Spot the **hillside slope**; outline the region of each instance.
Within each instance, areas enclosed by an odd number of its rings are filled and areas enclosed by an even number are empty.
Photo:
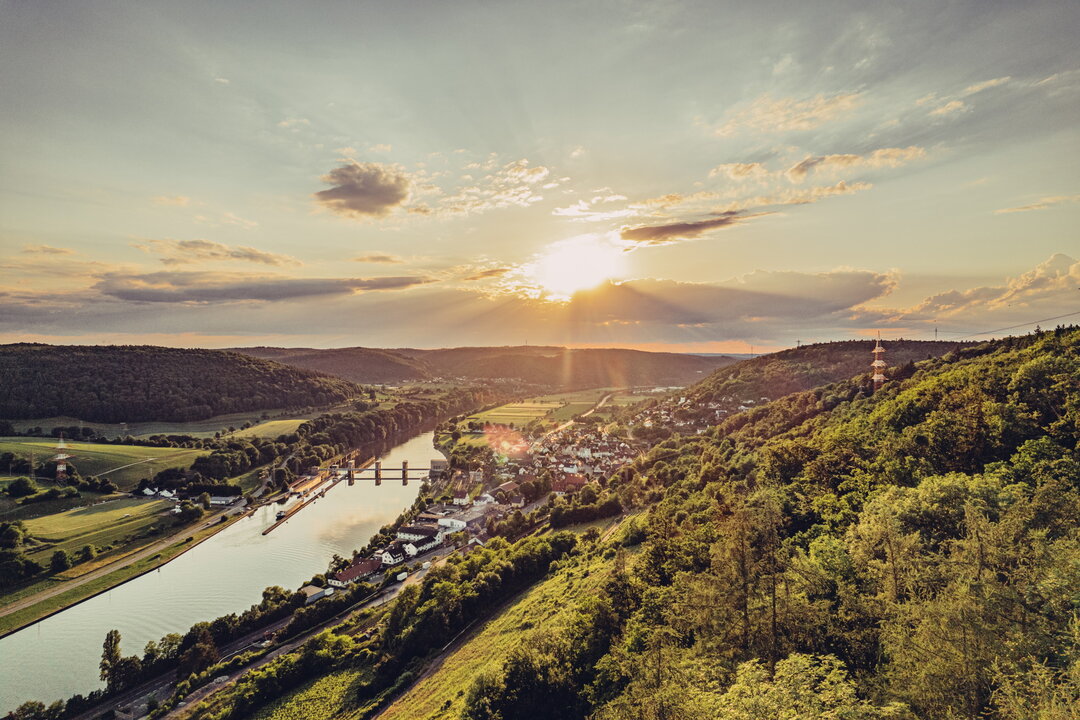
[[[874,340],[851,340],[807,345],[740,361],[719,369],[689,390],[687,394],[697,402],[721,401],[726,398],[759,400],[763,398],[771,400],[796,392],[800,392],[869,372]],[[907,364],[941,356],[949,352],[973,344],[941,341],[888,340],[882,343],[886,350],[885,358],[894,372]]]
[[[730,418],[705,434],[668,439],[606,485],[625,508],[646,505],[649,513],[622,544],[642,544],[635,558],[620,558],[618,546],[588,539],[570,552],[617,556],[614,569],[588,598],[567,598],[571,624],[548,628],[543,615],[531,617],[518,645],[499,647],[500,662],[470,674],[449,660],[423,681],[436,698],[402,700],[428,720],[683,718],[752,720],[775,717],[934,720],[987,718],[1076,717],[1080,706],[1080,637],[1075,630],[1080,594],[1080,329],[1060,331],[961,348],[870,394],[859,377],[795,394]],[[368,668],[367,680],[332,710],[332,717],[358,717],[402,689],[409,641],[438,626],[444,638],[467,624],[470,614],[460,612],[479,587],[499,587],[498,575],[485,576],[466,559],[454,567],[476,573],[470,587],[433,571],[409,605],[395,609],[388,627],[364,650],[328,661],[326,669]],[[482,632],[456,653],[481,658],[486,637]],[[439,598],[420,621],[408,615],[425,598]]]
[[[333,349],[256,347],[234,349],[233,352],[282,363],[335,376],[358,383],[393,383],[426,379],[433,376],[433,370],[422,362],[387,350],[358,347]]]
[[[701,356],[671,353],[659,353],[622,349],[574,349],[540,346],[512,346],[508,347],[468,347],[430,350],[407,348],[386,350],[363,348],[319,350],[304,348],[236,348],[237,352],[331,374],[357,382],[392,383],[438,377],[495,378],[518,379],[532,383],[567,388],[649,385],[683,385],[699,381],[705,374],[736,360],[725,356]]]
[[[351,382],[278,363],[223,351],[178,349],[150,346],[57,346],[38,344],[13,344],[0,347],[0,418],[15,419],[66,416],[94,422],[192,421],[235,412],[329,404],[355,396],[361,390]]]

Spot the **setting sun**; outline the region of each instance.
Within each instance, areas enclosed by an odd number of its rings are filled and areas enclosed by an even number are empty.
[[[569,299],[575,292],[595,287],[606,281],[618,278],[625,273],[625,251],[604,239],[593,236],[582,236],[555,243],[533,263],[526,268],[528,279],[541,287],[548,297],[555,299]]]

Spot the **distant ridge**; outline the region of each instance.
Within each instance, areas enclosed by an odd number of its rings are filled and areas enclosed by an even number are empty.
[[[695,382],[711,371],[736,361],[731,357],[648,352],[628,349],[571,349],[554,346],[506,346],[502,347],[468,347],[437,349],[399,348],[395,349],[349,348],[322,350],[307,348],[277,348],[271,347],[233,348],[232,351],[332,374],[355,382],[386,383],[444,377],[520,379],[529,382],[570,388],[587,387],[654,385],[683,385]]]
[[[792,393],[805,391],[822,385],[844,380],[869,371],[874,340],[865,339],[816,343],[746,359],[721,368],[689,389],[687,395],[697,402],[720,400],[726,397],[759,401],[763,398],[773,400]],[[881,341],[886,350],[885,359],[893,370],[908,363],[941,356],[953,350],[973,343],[947,341],[885,340]]]
[[[351,382],[297,367],[225,351],[144,346],[61,346],[21,343],[0,346],[0,417],[7,420],[67,416],[93,422],[192,421],[230,413],[333,404],[357,395],[361,389]]]

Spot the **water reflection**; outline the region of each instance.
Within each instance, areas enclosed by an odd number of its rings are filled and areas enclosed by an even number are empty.
[[[52,701],[101,688],[98,669],[104,636],[112,628],[121,630],[123,654],[141,654],[146,642],[172,632],[184,632],[195,622],[241,611],[258,602],[264,587],[276,584],[293,590],[314,574],[324,572],[333,553],[345,556],[366,545],[371,536],[413,502],[420,485],[419,479],[404,487],[400,481],[384,479],[378,488],[370,481],[342,482],[265,537],[261,532],[274,522],[279,505],[265,506],[159,569],[0,640],[0,715],[28,700]],[[427,467],[429,460],[440,455],[432,448],[433,433],[426,432],[387,450],[367,448],[388,466],[407,460],[412,467]]]

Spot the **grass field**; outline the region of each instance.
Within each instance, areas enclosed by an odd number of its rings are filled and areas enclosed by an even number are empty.
[[[67,511],[24,521],[30,536],[43,544],[27,553],[30,558],[46,564],[52,553],[60,548],[73,554],[86,545],[91,544],[99,548],[124,544],[133,536],[141,535],[151,526],[165,521],[162,515],[172,504],[167,501],[124,498],[100,503],[96,505],[72,509]]]
[[[281,435],[292,433],[302,424],[306,421],[306,418],[293,418],[295,419],[272,420],[262,422],[245,430],[239,430],[229,437],[261,437],[271,439],[275,439]]]
[[[92,428],[100,435],[111,438],[126,435],[137,437],[146,437],[157,434],[180,434],[198,437],[212,437],[217,432],[225,431],[229,426],[239,428],[245,423],[258,424],[264,422],[263,415],[271,421],[298,419],[302,421],[310,418],[312,414],[290,413],[285,410],[266,410],[216,416],[203,420],[188,422],[175,422],[159,421],[135,422],[126,424],[85,422],[71,417],[57,417],[11,421],[18,432],[24,432],[33,427],[41,427],[47,434],[54,427],[80,426]]]
[[[77,442],[67,442],[66,453],[72,455],[71,462],[83,476],[96,475],[110,479],[122,489],[128,490],[136,485],[141,478],[149,477],[166,468],[188,466],[204,451],[188,449],[162,448]],[[11,452],[20,457],[29,458],[32,452],[37,462],[53,457],[57,452],[57,439],[50,438],[2,437],[0,441],[0,453]],[[0,473],[7,475],[7,468],[0,468]]]

